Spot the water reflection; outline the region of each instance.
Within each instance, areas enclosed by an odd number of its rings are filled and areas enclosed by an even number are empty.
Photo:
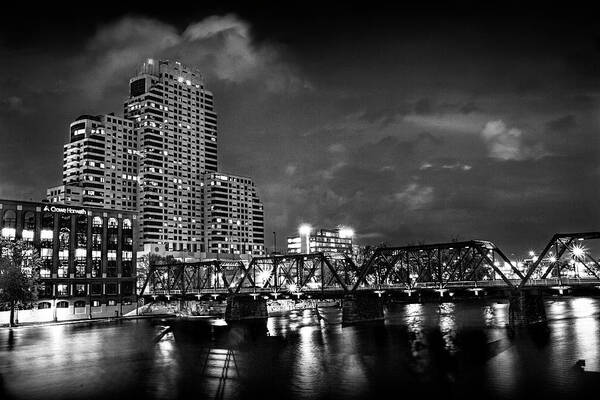
[[[155,323],[145,320],[106,324],[70,325],[0,331],[0,396],[19,399],[74,398],[143,398],[150,399],[200,398],[324,398],[337,399],[377,397],[389,391],[399,391],[405,396],[460,398],[476,397],[513,398],[524,397],[532,386],[542,395],[552,398],[578,394],[582,384],[572,376],[571,366],[579,359],[585,359],[587,370],[599,370],[600,325],[598,319],[600,300],[593,298],[555,298],[545,302],[550,322],[540,330],[518,330],[511,336],[506,328],[507,303],[482,301],[449,303],[398,304],[388,307],[385,322],[351,326],[329,325],[318,319],[314,310],[294,311],[288,314],[269,318],[266,323],[253,325],[246,323],[223,325],[222,321],[159,321]],[[153,341],[156,334],[167,325],[174,329],[157,342]]]

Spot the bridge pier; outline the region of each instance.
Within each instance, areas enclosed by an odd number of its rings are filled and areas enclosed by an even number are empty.
[[[545,322],[546,318],[545,308],[543,300],[543,293],[540,289],[528,290],[517,289],[510,292],[509,297],[509,324],[512,326],[522,326]]]
[[[383,299],[373,294],[354,294],[352,295],[347,295],[342,301],[342,324],[345,325],[361,322],[381,320],[384,320],[383,305]]]
[[[227,301],[225,313],[225,319],[227,322],[234,321],[249,320],[266,319],[268,318],[267,305],[266,300],[260,296],[253,297],[242,295],[233,295],[227,297]]]

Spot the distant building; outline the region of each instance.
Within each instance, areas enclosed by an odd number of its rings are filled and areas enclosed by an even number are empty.
[[[353,253],[353,233],[350,229],[341,227],[333,229],[322,229],[314,230],[304,225],[297,236],[289,236],[287,239],[287,249],[288,253],[313,253],[317,252],[345,254],[349,255]]]
[[[61,308],[63,313],[80,314],[80,318],[84,318],[88,315],[97,315],[114,316],[116,311],[125,313],[134,309],[137,301],[135,290],[136,274],[137,221],[135,213],[125,211],[0,199],[0,235],[6,239],[21,239],[31,243],[35,249],[39,249],[43,265],[41,269],[42,286],[38,308]]]

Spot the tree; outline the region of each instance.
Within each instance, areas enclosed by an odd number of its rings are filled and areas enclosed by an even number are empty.
[[[0,302],[6,307],[10,308],[10,315],[9,326],[15,326],[14,318],[15,308],[22,304],[30,303],[37,300],[40,283],[40,270],[41,262],[38,251],[32,248],[30,244],[21,240],[15,241],[11,241],[0,239]]]

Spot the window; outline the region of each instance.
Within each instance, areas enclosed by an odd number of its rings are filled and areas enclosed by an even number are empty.
[[[132,261],[128,260],[123,260],[122,263],[122,276],[125,277],[130,277],[132,274]]]
[[[56,287],[57,292],[57,296],[67,296],[68,294],[68,285],[66,284],[57,284]]]
[[[51,303],[47,302],[39,302],[37,306],[38,309],[47,309],[51,308]]]
[[[106,286],[106,294],[117,294],[117,284],[115,283],[107,283]]]
[[[60,259],[59,262],[57,273],[58,278],[67,278],[68,276],[68,260],[66,259]]]
[[[70,229],[65,227],[60,228],[59,239],[59,243],[60,241],[59,248],[62,250],[67,249],[69,248],[70,240]]]
[[[108,235],[108,248],[111,249],[117,249],[118,245],[118,238],[117,233],[112,233]]]
[[[92,303],[92,307],[100,307],[101,305],[100,301],[98,300],[93,300]]]
[[[99,258],[93,258],[92,260],[91,273],[92,277],[100,277],[101,275],[101,259]]]
[[[81,216],[77,216],[76,225],[76,239],[78,247],[86,247],[87,243],[87,216],[83,215],[79,215]]]
[[[132,229],[132,224],[130,219],[123,219],[123,229]]]
[[[112,299],[110,299],[107,301],[107,305],[110,306],[115,306],[116,304],[116,300]]]
[[[76,308],[82,308],[86,307],[86,302],[84,301],[75,301],[74,306]]]
[[[33,241],[34,236],[35,224],[35,214],[31,211],[27,211],[24,215],[24,221],[23,226],[22,237],[24,241]]]
[[[112,217],[108,219],[108,228],[110,229],[114,229],[118,228],[118,222],[116,218]]]
[[[79,296],[85,296],[86,294],[86,285],[84,284],[75,284],[74,289],[74,295]]]
[[[67,301],[60,301],[56,303],[56,308],[68,308],[69,306],[69,302]]]
[[[102,237],[101,233],[93,233],[92,236],[92,248],[95,250],[100,250],[102,245]]]
[[[124,295],[129,295],[133,294],[133,282],[129,281],[127,281],[121,283],[121,293]]]
[[[85,277],[86,263],[86,259],[82,257],[78,257],[75,261],[75,276],[76,278],[80,278]]]
[[[16,235],[16,214],[14,210],[6,210],[3,215],[2,224],[1,237],[9,239],[14,239]]]
[[[95,228],[96,228],[96,230],[100,229],[100,233],[103,225],[103,222],[101,217],[97,216],[95,216],[92,221],[92,227]]]
[[[102,294],[102,284],[98,283],[92,283],[91,286],[91,294],[94,295],[98,295]]]
[[[29,230],[35,230],[35,216],[34,212],[30,211],[26,211],[24,215],[24,229]]]

